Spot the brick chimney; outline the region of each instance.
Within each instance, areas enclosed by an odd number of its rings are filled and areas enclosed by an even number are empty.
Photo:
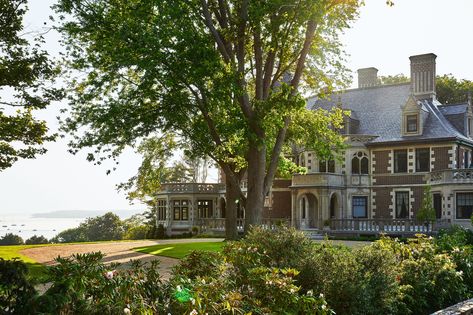
[[[378,80],[377,75],[378,69],[374,68],[375,67],[369,67],[371,68],[366,68],[358,69],[358,88],[362,88],[376,86],[378,85]]]
[[[414,95],[417,99],[434,99],[436,95],[435,88],[436,90],[436,55],[432,53],[427,54],[417,55],[409,57],[411,64],[411,88]]]

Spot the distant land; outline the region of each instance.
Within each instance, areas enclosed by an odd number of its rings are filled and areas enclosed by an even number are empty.
[[[92,217],[100,216],[108,212],[112,212],[116,214],[121,218],[127,218],[135,214],[144,212],[144,210],[58,210],[60,211],[55,211],[39,213],[35,213],[30,216],[36,218],[76,218],[80,219]]]

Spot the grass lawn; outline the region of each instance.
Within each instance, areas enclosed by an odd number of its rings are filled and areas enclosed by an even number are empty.
[[[181,259],[188,255],[192,250],[209,251],[217,252],[221,251],[225,243],[223,242],[194,242],[192,243],[185,243],[167,244],[163,244],[143,247],[135,248],[133,250],[144,253],[155,255]]]
[[[26,263],[29,269],[29,276],[34,279],[39,279],[44,273],[47,268],[43,265],[26,256],[21,254],[20,251],[24,249],[38,247],[47,246],[49,245],[12,245],[10,246],[0,246],[0,257],[6,260],[10,260],[14,258],[17,258],[22,261]]]

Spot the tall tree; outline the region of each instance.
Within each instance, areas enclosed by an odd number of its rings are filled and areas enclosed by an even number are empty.
[[[452,104],[464,102],[468,100],[468,94],[473,92],[473,81],[464,79],[459,79],[455,78],[452,74],[448,74],[441,76],[437,76],[436,81],[436,89],[437,99],[443,104]]]
[[[15,162],[22,158],[30,159],[47,151],[42,146],[45,141],[50,141],[55,138],[47,133],[48,129],[45,122],[34,118],[33,110],[45,108],[51,101],[59,99],[61,95],[60,91],[49,87],[48,83],[59,73],[48,58],[48,54],[40,48],[43,38],[38,34],[31,45],[22,35],[23,30],[23,17],[27,9],[27,0],[0,0],[0,93],[4,96],[0,98],[0,171],[11,166]]]
[[[473,81],[465,79],[459,79],[455,78],[452,74],[447,74],[436,77],[436,96],[438,101],[443,104],[452,104],[466,102],[468,99],[468,94],[473,92]],[[401,73],[396,75],[380,76],[379,79],[380,84],[390,84],[405,83],[409,82],[409,78]]]
[[[71,97],[70,116],[64,121],[63,130],[76,134],[76,141],[70,144],[75,149],[93,146],[99,155],[106,147],[106,155],[92,158],[107,158],[108,154],[115,156],[127,145],[134,145],[140,139],[158,130],[171,131],[188,142],[196,154],[212,158],[226,175],[227,193],[227,226],[236,219],[235,199],[240,199],[245,206],[246,226],[260,223],[265,194],[271,187],[290,126],[310,118],[310,128],[302,134],[311,134],[307,147],[322,155],[330,154],[332,149],[339,147],[343,140],[336,132],[342,121],[342,111],[337,109],[332,112],[320,110],[308,114],[302,92],[308,90],[330,92],[332,88],[345,82],[338,34],[356,17],[361,0],[273,0],[259,1],[237,0],[113,0],[60,0],[55,7],[61,21],[58,27],[69,50],[68,59],[71,68],[86,73],[86,79],[71,81],[75,92]],[[240,182],[247,173],[248,189],[246,196],[240,189]],[[236,226],[231,226],[232,233],[236,233]],[[86,125],[89,131],[81,132]]]

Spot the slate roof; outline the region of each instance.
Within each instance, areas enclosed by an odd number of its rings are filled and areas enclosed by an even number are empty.
[[[423,134],[419,136],[402,136],[401,130],[402,108],[405,104],[410,94],[410,83],[403,84],[384,85],[366,88],[352,89],[339,93],[335,93],[327,99],[319,99],[312,97],[307,99],[307,106],[312,109],[319,108],[329,109],[340,104],[343,109],[351,110],[353,116],[357,118],[360,122],[357,134],[378,136],[367,144],[377,144],[393,142],[419,142],[441,140],[447,139],[464,141],[473,144],[472,140],[466,137],[453,126],[445,116],[453,113],[462,112],[465,104],[445,106],[436,101],[426,100],[421,101],[423,110],[427,113],[424,123]]]

